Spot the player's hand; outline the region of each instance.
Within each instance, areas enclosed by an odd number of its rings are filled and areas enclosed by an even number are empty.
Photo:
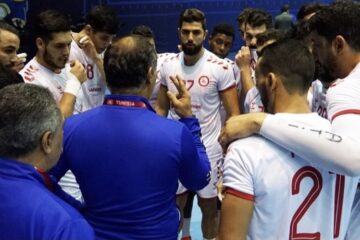
[[[191,98],[189,93],[186,88],[184,81],[177,74],[174,78],[174,76],[170,76],[170,78],[176,87],[178,91],[178,94],[173,93],[169,91],[168,90],[167,95],[175,111],[181,118],[190,117],[192,116],[191,103]]]
[[[220,135],[218,139],[224,150],[226,150],[228,145],[233,141],[240,138],[244,138],[254,134],[257,134],[260,130],[262,124],[267,114],[262,112],[258,113],[243,114],[241,115],[231,117],[226,121],[224,126],[221,131]]]
[[[23,68],[26,61],[27,54],[25,53],[19,53],[21,54],[17,54],[15,61],[14,60],[13,65],[12,70],[13,68],[16,72],[20,72]]]
[[[85,34],[79,34],[76,39],[78,46],[83,49],[84,53],[91,59],[94,61],[96,61],[99,56],[96,50],[95,44],[93,42],[89,36]]]
[[[82,64],[77,60],[70,62],[71,69],[70,71],[79,81],[81,83],[85,82],[87,79],[86,72]]]
[[[249,69],[250,69],[251,57],[251,55],[250,48],[246,46],[242,46],[241,48],[236,55],[235,58],[236,63],[240,70]]]

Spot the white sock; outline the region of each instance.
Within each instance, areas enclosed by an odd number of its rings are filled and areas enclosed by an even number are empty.
[[[184,218],[183,220],[182,233],[182,237],[190,236],[190,226],[191,218]]]

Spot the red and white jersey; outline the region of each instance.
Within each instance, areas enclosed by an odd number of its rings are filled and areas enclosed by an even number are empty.
[[[77,60],[82,63],[85,69],[87,75],[87,79],[82,85],[80,90],[82,93],[76,102],[75,112],[83,112],[103,104],[105,94],[106,84],[97,66],[85,53],[77,44],[74,40],[73,42],[72,40],[70,53],[69,60]],[[103,54],[100,56],[103,57]]]
[[[255,69],[258,57],[256,51],[256,49],[251,49],[251,59],[250,63],[251,77],[254,84],[254,88],[253,86],[246,94],[244,101],[244,105],[243,105],[245,114],[246,113],[257,112],[264,112],[264,106],[262,102],[260,93],[256,87],[256,82]]]
[[[238,140],[230,145],[225,160],[223,185],[227,188],[228,193],[254,202],[254,209],[248,233],[248,239],[344,239],[358,179],[339,175],[323,170],[318,166],[312,164],[264,138],[257,136]],[[309,114],[282,114],[303,126],[312,128],[331,129],[330,122],[314,113]]]
[[[323,85],[320,80],[316,80],[312,82],[311,90],[309,94],[308,93],[309,105],[312,112],[317,112],[319,116],[324,117],[322,118],[327,118],[327,107],[326,96],[327,90]]]
[[[176,53],[164,53],[160,54],[157,54],[157,76],[154,88],[150,98],[149,101],[152,106],[155,107],[160,86],[160,70],[164,61],[165,61],[169,58],[175,57],[178,54]]]
[[[336,80],[329,88],[326,95],[328,116],[329,120],[333,121],[337,116],[345,114],[349,114],[353,113],[356,114],[360,114],[360,63],[357,64],[357,65],[347,77],[340,79]]]
[[[261,96],[257,88],[254,85],[247,93],[244,102],[244,112],[247,113],[260,112],[264,112],[265,109],[261,99]]]
[[[23,78],[25,83],[29,83],[39,85],[48,88],[53,95],[56,102],[60,102],[61,99],[64,93],[65,85],[66,85],[66,81],[72,78],[76,79],[78,81],[76,77],[70,72],[71,68],[69,64],[65,64],[65,68],[62,69],[60,73],[56,73],[52,71],[38,63],[35,57],[30,61],[28,62],[20,72],[20,74]],[[81,95],[80,92],[77,97]]]
[[[222,150],[220,145],[217,140],[221,129],[221,123],[219,110],[221,101],[219,92],[224,91],[235,86],[234,76],[232,67],[227,62],[205,49],[203,56],[192,66],[186,66],[184,63],[184,54],[182,52],[164,62],[160,72],[161,84],[165,86],[171,91],[176,93],[177,89],[172,82],[169,77],[177,75],[181,76],[184,80],[191,96],[192,108],[192,112],[199,119],[202,135],[202,140],[207,150],[209,158],[220,159],[222,155]],[[169,117],[173,119],[178,119],[178,117],[173,109],[170,109],[169,113]]]
[[[241,87],[240,80],[240,71],[238,67],[233,60],[232,60],[228,58],[224,58],[225,61],[231,66],[232,66],[234,77],[236,85],[237,91],[238,96],[240,96]],[[222,103],[221,104],[220,108],[221,122],[223,126],[224,124],[227,116],[226,111]],[[240,106],[240,101],[239,104]],[[239,97],[238,98],[239,100]]]

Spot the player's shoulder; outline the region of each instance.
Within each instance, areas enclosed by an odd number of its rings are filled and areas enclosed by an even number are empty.
[[[248,137],[241,139],[239,139],[231,143],[228,148],[228,152],[235,152],[238,154],[252,156],[255,158],[255,156],[259,154],[265,149],[267,149],[271,147],[272,143],[263,137],[255,135],[253,136]]]
[[[225,59],[222,59],[217,56],[209,51],[207,50],[205,50],[205,61],[207,65],[208,65],[210,69],[213,69],[217,71],[223,71],[232,70],[232,64]]]
[[[19,73],[23,78],[25,82],[30,83],[34,81],[40,76],[41,76],[41,69],[39,65],[34,58],[33,60],[29,61]]]
[[[169,67],[173,66],[173,64],[178,63],[180,63],[181,55],[182,57],[182,52],[178,53],[167,53],[159,54],[158,57],[158,64],[161,64],[162,66]]]

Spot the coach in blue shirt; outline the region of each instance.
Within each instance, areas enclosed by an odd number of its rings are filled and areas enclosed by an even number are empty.
[[[74,209],[55,195],[51,191],[59,192],[59,186],[52,184],[46,171],[55,165],[60,155],[62,147],[62,116],[52,95],[47,89],[39,86],[22,83],[5,87],[0,90],[0,239],[9,240],[55,240],[95,239],[94,231],[82,216]]]
[[[67,119],[64,129],[64,149],[59,164],[51,172],[58,180],[69,168],[73,172],[80,186],[86,205],[84,215],[94,229],[98,239],[176,239],[180,216],[174,200],[179,180],[189,189],[195,191],[205,187],[209,180],[210,165],[200,138],[200,128],[197,119],[192,117],[190,97],[181,79],[174,75],[173,82],[178,88],[178,94],[168,93],[172,103],[181,117],[180,122],[171,120],[158,116],[151,107],[147,99],[151,95],[156,77],[156,52],[153,46],[147,39],[140,36],[128,36],[115,41],[105,54],[104,65],[108,86],[112,94],[105,97],[104,105]]]

